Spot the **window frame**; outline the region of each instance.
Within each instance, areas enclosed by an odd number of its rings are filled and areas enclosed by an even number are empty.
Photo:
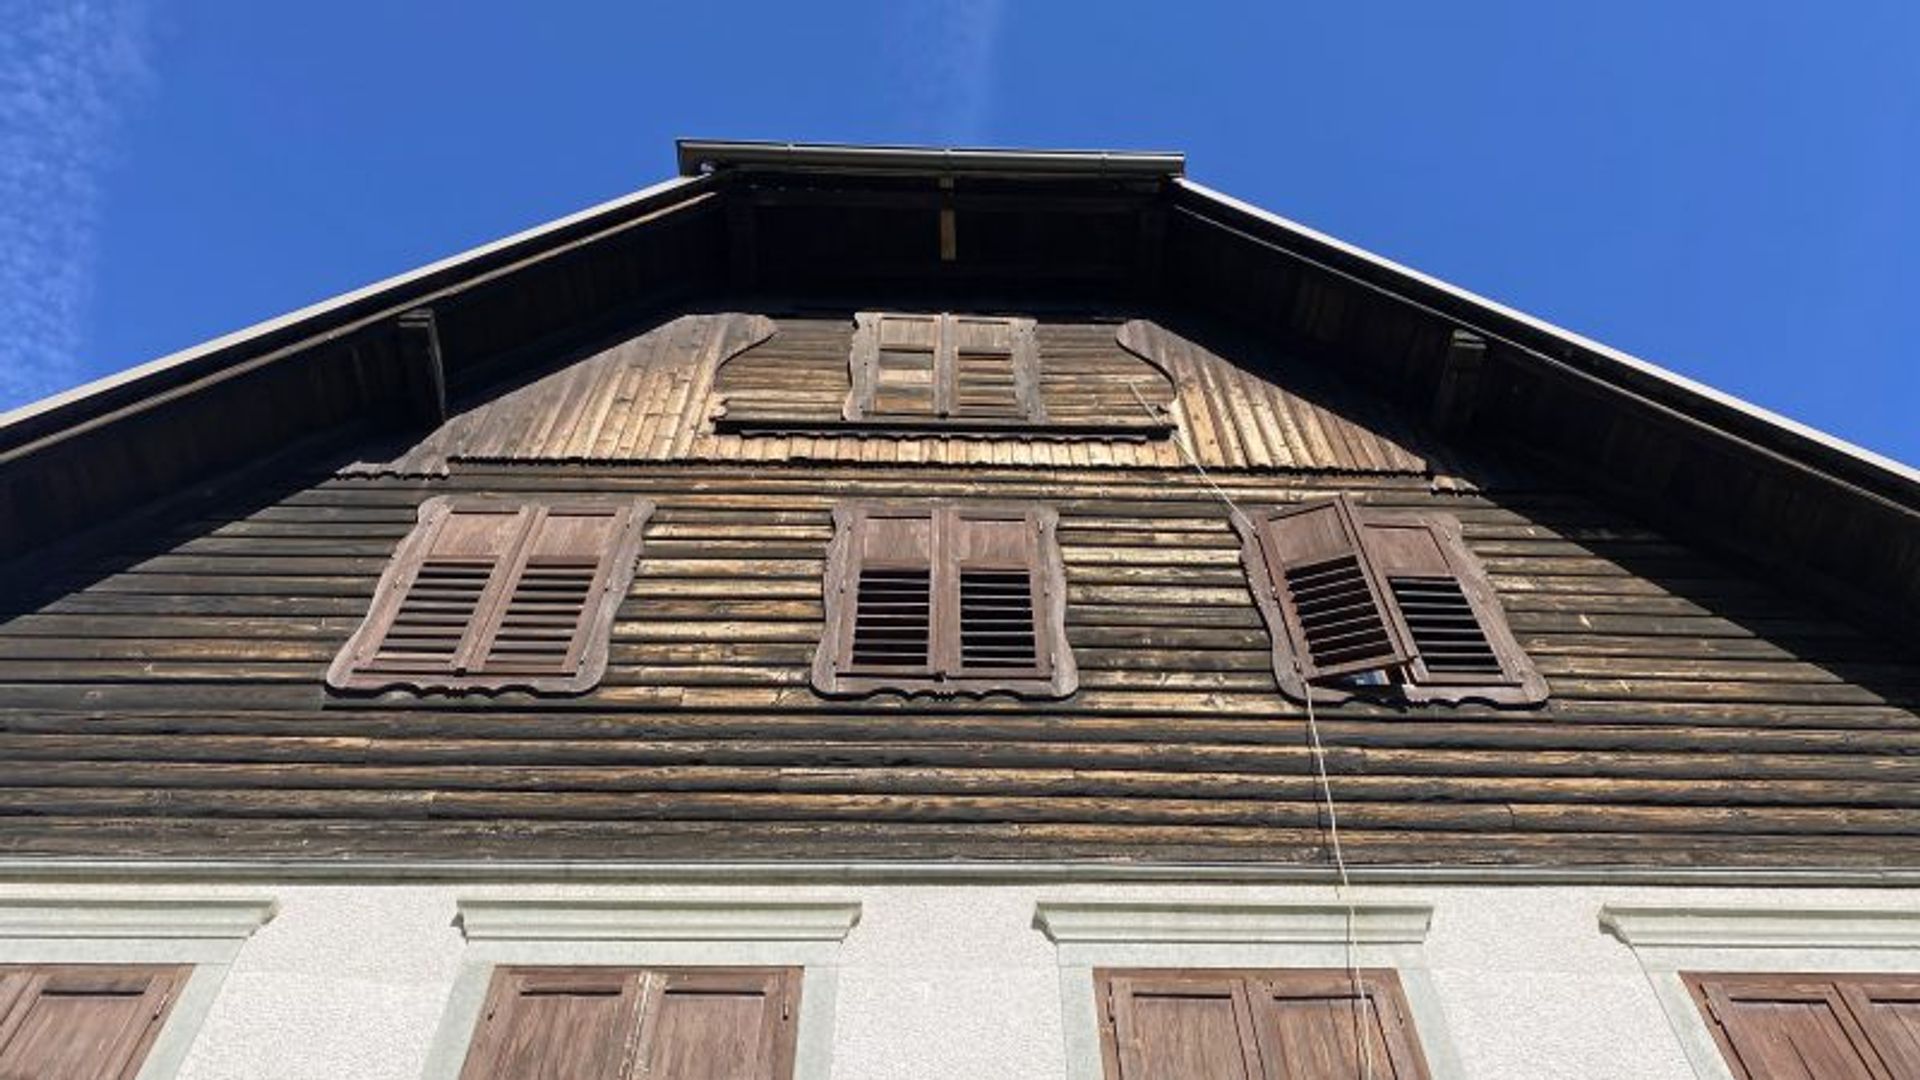
[[[1102,1050],[1105,1001],[1095,973],[1114,969],[1177,969],[1201,974],[1255,970],[1389,970],[1394,973],[1431,1080],[1466,1080],[1468,1075],[1459,1058],[1424,946],[1434,913],[1431,905],[1412,903],[1246,903],[1202,900],[1176,902],[1039,900],[1033,925],[1056,946],[1068,1080],[1110,1080]]]
[[[906,502],[855,500],[834,506],[834,534],[826,555],[823,584],[824,613],[821,636],[811,665],[814,690],[828,696],[854,696],[885,692],[942,697],[1007,693],[1026,698],[1062,699],[1077,691],[1078,671],[1065,630],[1065,571],[1057,536],[1058,512],[1042,504],[940,500]],[[1030,668],[1002,671],[967,670],[960,659],[964,629],[960,617],[960,558],[951,540],[956,530],[947,522],[1018,521],[1025,527],[1036,663]],[[876,520],[922,520],[930,522],[928,664],[894,669],[855,666],[853,654],[864,541],[869,523]]]
[[[1283,694],[1295,700],[1334,704],[1356,698],[1373,698],[1409,704],[1481,702],[1498,706],[1534,706],[1546,701],[1550,689],[1512,633],[1497,594],[1465,540],[1458,518],[1440,511],[1384,511],[1363,507],[1344,492],[1328,497],[1236,510],[1231,521],[1242,542],[1242,561],[1250,590],[1270,634],[1274,674]],[[1392,666],[1399,679],[1374,686],[1357,684],[1334,686],[1315,681],[1296,619],[1274,571],[1280,565],[1267,534],[1269,521],[1324,506],[1330,506],[1356,539],[1354,546],[1375,604],[1389,636],[1413,652],[1407,661]],[[1405,619],[1369,529],[1413,528],[1427,532],[1444,560],[1446,573],[1457,586],[1502,672],[1498,680],[1476,675],[1447,675],[1430,672],[1417,653],[1413,633]]]
[[[538,694],[577,694],[594,688],[605,674],[611,626],[637,572],[645,528],[656,506],[650,499],[594,496],[540,496],[513,498],[485,495],[440,495],[421,503],[414,528],[399,542],[379,580],[365,616],[336,655],[325,680],[334,692],[371,693],[404,688],[420,693],[492,693],[516,689]],[[377,667],[375,659],[446,522],[458,514],[497,515],[512,512],[518,516],[511,549],[496,558],[463,633],[463,653],[491,643],[491,637],[474,637],[491,622],[491,634],[497,634],[515,590],[534,555],[528,540],[555,514],[610,515],[614,522],[589,584],[562,672],[514,671],[478,667],[466,670],[412,671]]]
[[[528,984],[540,986],[544,994],[569,986],[599,991],[616,986],[614,997],[633,997],[622,1009],[632,1015],[620,1017],[620,1042],[606,1049],[627,1049],[628,1076],[642,1077],[658,1041],[661,1009],[666,995],[682,988],[703,992],[737,990],[749,983],[766,994],[768,1007],[777,1009],[770,1028],[762,1030],[764,1058],[774,1080],[793,1080],[803,971],[794,966],[570,965],[496,965],[461,1068],[461,1080],[488,1080],[490,1073],[478,1071],[488,1057],[497,1058],[509,1036],[507,1028],[493,1026],[494,1020],[519,1005],[523,998],[536,996]]]
[[[1016,429],[1048,424],[1040,390],[1040,366],[1036,320],[1030,317],[978,315],[952,312],[894,312],[864,311],[855,313],[855,328],[849,352],[850,390],[842,413],[846,422],[883,428],[925,428],[942,431]],[[930,406],[925,414],[880,412],[876,410],[885,324],[889,320],[934,322],[934,339],[929,349]],[[969,414],[961,409],[958,399],[962,346],[959,325],[990,322],[1002,326],[1008,337],[1008,360],[1014,391],[1015,415]]]
[[[1267,1062],[1272,1052],[1260,1023],[1260,1003],[1278,993],[1318,997],[1313,984],[1330,984],[1336,993],[1350,992],[1355,980],[1381,1022],[1382,1041],[1393,1076],[1413,1080],[1431,1080],[1432,1076],[1399,974],[1390,967],[1347,968],[1269,967],[1256,968],[1132,967],[1103,967],[1092,970],[1096,996],[1101,1002],[1101,1057],[1105,1080],[1134,1080],[1126,1072],[1126,1045],[1120,1037],[1123,1017],[1130,1025],[1137,994],[1118,992],[1122,984],[1131,990],[1135,984],[1175,993],[1184,988],[1215,988],[1225,990],[1233,1000],[1242,1055],[1252,1080],[1285,1076],[1275,1065],[1256,1070],[1252,1065]]]
[[[1871,907],[1807,908],[1608,904],[1601,908],[1599,925],[1633,953],[1694,1073],[1703,1080],[1740,1080],[1687,979],[1700,974],[1716,977],[1788,976],[1813,982],[1856,977],[1920,982],[1920,911]]]
[[[135,1074],[142,1080],[167,1080],[177,1074],[208,1016],[233,963],[246,941],[278,912],[276,902],[267,898],[183,896],[155,899],[49,894],[27,899],[0,900],[0,967],[71,968],[75,967],[176,969],[177,977],[165,1015],[150,1036]]]
[[[498,970],[502,968],[790,968],[799,970],[792,1080],[828,1080],[831,1074],[841,948],[862,914],[860,902],[851,900],[775,901],[704,899],[504,899],[467,897],[455,901],[465,952],[421,1074],[423,1080],[460,1080]]]

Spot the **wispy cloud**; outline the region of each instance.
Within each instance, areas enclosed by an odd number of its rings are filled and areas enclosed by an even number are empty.
[[[119,113],[150,79],[146,58],[145,8],[139,0],[0,0],[0,409],[20,404],[79,383],[89,373],[80,359],[100,209],[100,175],[109,162]]]
[[[893,56],[906,101],[924,124],[925,138],[949,144],[980,144],[987,140],[993,100],[995,58],[1003,12],[1003,0],[906,0],[896,11]]]

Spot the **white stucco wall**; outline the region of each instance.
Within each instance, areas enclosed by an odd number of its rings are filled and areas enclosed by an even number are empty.
[[[1141,901],[1219,904],[1329,902],[1330,888],[1304,885],[1093,883],[975,884],[943,880],[925,884],[306,884],[170,882],[163,884],[0,883],[0,898],[271,896],[279,913],[242,946],[177,1076],[185,1080],[413,1080],[421,1076],[453,985],[472,948],[456,924],[456,901],[465,898],[858,901],[861,916],[840,947],[832,1074],[837,1080],[1058,1079],[1067,1074],[1058,952],[1033,922],[1039,901]],[[1424,1041],[1448,1040],[1463,1075],[1490,1080],[1688,1080],[1696,1076],[1634,952],[1598,925],[1603,904],[1920,910],[1920,889],[1380,885],[1355,887],[1355,901],[1432,904],[1434,917],[1422,951],[1447,1030],[1421,1032]],[[1920,953],[1882,950],[1875,965],[1920,971]],[[1784,970],[1807,958],[1785,949],[1777,955]]]

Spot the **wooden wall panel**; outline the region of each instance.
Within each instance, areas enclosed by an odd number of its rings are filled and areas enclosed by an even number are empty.
[[[405,474],[437,474],[448,461],[609,462],[692,460],[1075,467],[1180,468],[1187,460],[1171,439],[1156,437],[841,434],[805,426],[839,422],[849,389],[850,318],[685,315],[468,409],[390,464],[359,470]],[[1414,427],[1390,404],[1307,363],[1267,359],[1239,364],[1148,321],[1050,320],[1040,323],[1041,400],[1049,420],[1063,424],[1150,422],[1169,407],[1192,452],[1208,469],[1420,474],[1430,471]],[[714,419],[723,415],[731,421],[768,420],[768,434],[716,433]]]
[[[55,578],[0,625],[0,850],[17,853],[502,855],[601,858],[875,856],[1202,858],[1317,861],[1326,854],[1302,713],[1275,693],[1264,636],[1223,510],[1186,472],[980,468],[964,474],[903,466],[783,471],[685,464],[620,468],[457,466],[446,480],[324,479],[266,505],[235,505]],[[1844,625],[1782,598],[1766,585],[1569,495],[1437,496],[1417,477],[1340,480],[1365,505],[1454,512],[1553,693],[1543,710],[1392,709],[1356,704],[1320,711],[1349,857],[1357,862],[1915,865],[1920,792],[1920,669]],[[366,607],[388,553],[432,493],[532,491],[643,494],[658,501],[640,570],[616,618],[607,679],[582,697],[329,697],[321,674]],[[821,617],[822,560],[836,498],[973,497],[1046,501],[1060,510],[1071,639],[1083,688],[1065,702],[822,700],[807,683]],[[1331,493],[1334,481],[1221,476],[1238,501]]]

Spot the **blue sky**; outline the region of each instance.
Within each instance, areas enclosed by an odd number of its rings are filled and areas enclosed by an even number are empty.
[[[1910,463],[1920,459],[1920,61],[1920,3],[1406,3],[1093,4],[936,0],[865,4],[264,3],[221,0],[0,0],[0,408],[16,405],[670,176],[673,136],[1182,149],[1197,180]]]

